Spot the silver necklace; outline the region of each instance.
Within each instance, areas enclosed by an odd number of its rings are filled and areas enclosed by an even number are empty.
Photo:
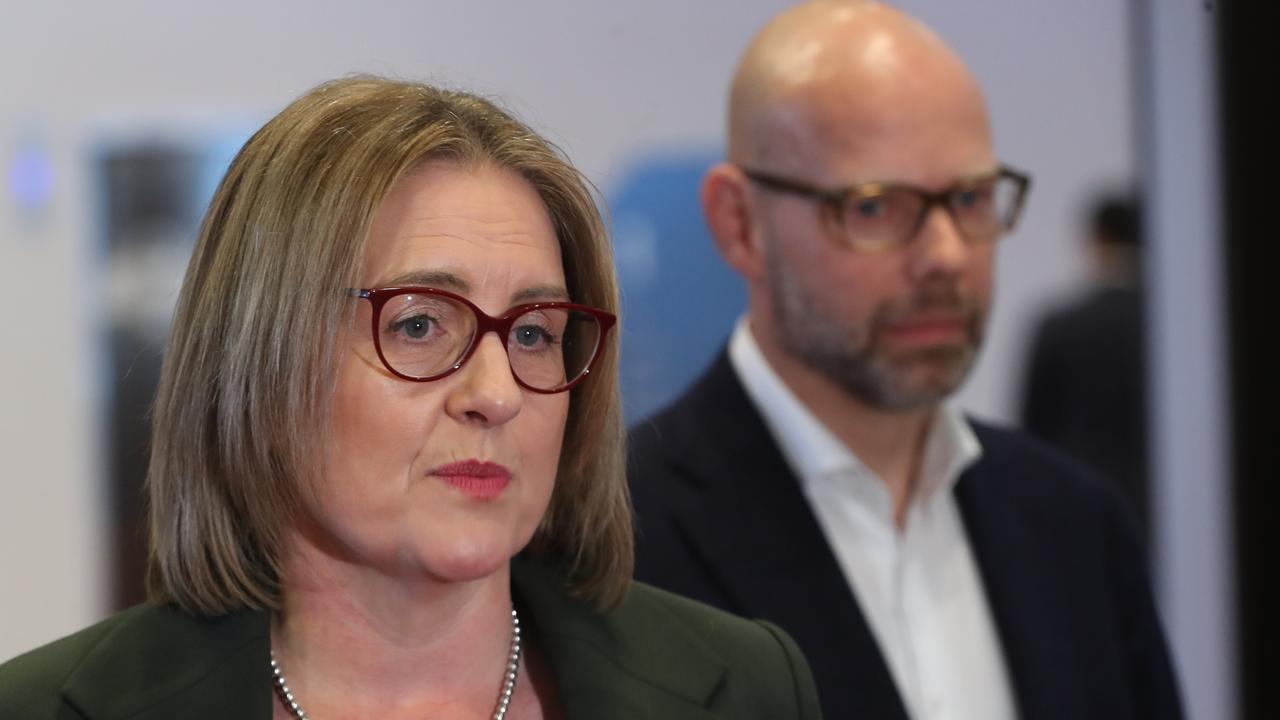
[[[511,612],[512,630],[511,645],[501,690],[491,720],[503,720],[507,714],[516,684],[521,656],[521,633],[518,615],[514,607]],[[309,720],[309,716],[302,708],[289,687],[282,670],[274,655],[274,651],[270,652],[270,664],[274,679],[274,685],[284,705],[296,720]]]

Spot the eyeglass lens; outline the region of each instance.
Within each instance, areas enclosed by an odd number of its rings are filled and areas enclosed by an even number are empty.
[[[843,209],[844,226],[850,241],[857,246],[869,248],[891,247],[908,241],[923,219],[927,202],[926,197],[917,191],[905,188],[890,188],[879,194],[849,197]],[[1014,179],[998,176],[962,186],[949,193],[946,201],[947,207],[960,232],[972,240],[992,240],[1012,224],[1017,199],[1018,185]]]
[[[397,372],[414,378],[427,378],[441,374],[457,363],[468,352],[476,333],[476,316],[469,307],[449,297],[407,293],[391,297],[382,308],[378,329],[380,346],[384,359]],[[586,370],[595,354],[602,334],[598,320],[591,314],[563,308],[539,308],[525,311],[514,319],[505,342],[512,372],[525,384],[538,390],[556,390],[574,381]]]

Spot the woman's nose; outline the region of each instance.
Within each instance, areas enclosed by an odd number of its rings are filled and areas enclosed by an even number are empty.
[[[459,422],[490,427],[498,426],[514,418],[520,411],[523,399],[523,390],[514,377],[503,340],[493,333],[487,333],[479,342],[475,350],[464,366],[457,371],[459,377],[446,404],[446,411]]]

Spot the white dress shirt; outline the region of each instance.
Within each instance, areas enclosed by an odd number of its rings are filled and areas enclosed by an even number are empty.
[[[744,317],[738,324],[729,345],[729,360],[796,477],[872,631],[910,716],[918,720],[1002,720],[1016,718],[1015,704],[995,625],[952,489],[960,474],[981,456],[981,447],[964,417],[953,407],[944,403],[936,412],[925,443],[919,480],[901,529],[895,523],[892,499],[884,482],[812,415],[766,362]]]

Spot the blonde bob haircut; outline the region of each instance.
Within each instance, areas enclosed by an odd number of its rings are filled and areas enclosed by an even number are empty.
[[[609,243],[590,185],[553,145],[489,101],[470,94],[409,82],[360,75],[323,84],[294,101],[251,137],[228,168],[204,219],[176,308],[153,415],[152,452],[148,475],[151,550],[148,583],[149,598],[201,616],[279,607],[281,554],[286,531],[311,491],[305,479],[319,477],[339,350],[335,340],[352,320],[356,305],[344,290],[356,286],[373,215],[396,180],[426,161],[447,160],[468,168],[488,165],[516,172],[539,193],[558,237],[572,300],[618,313],[618,294]],[[589,379],[571,392],[557,481],[546,513],[525,553],[561,558],[569,570],[569,592],[605,608],[621,601],[634,564],[631,512],[625,481],[624,435],[617,382],[617,344],[613,340]]]

